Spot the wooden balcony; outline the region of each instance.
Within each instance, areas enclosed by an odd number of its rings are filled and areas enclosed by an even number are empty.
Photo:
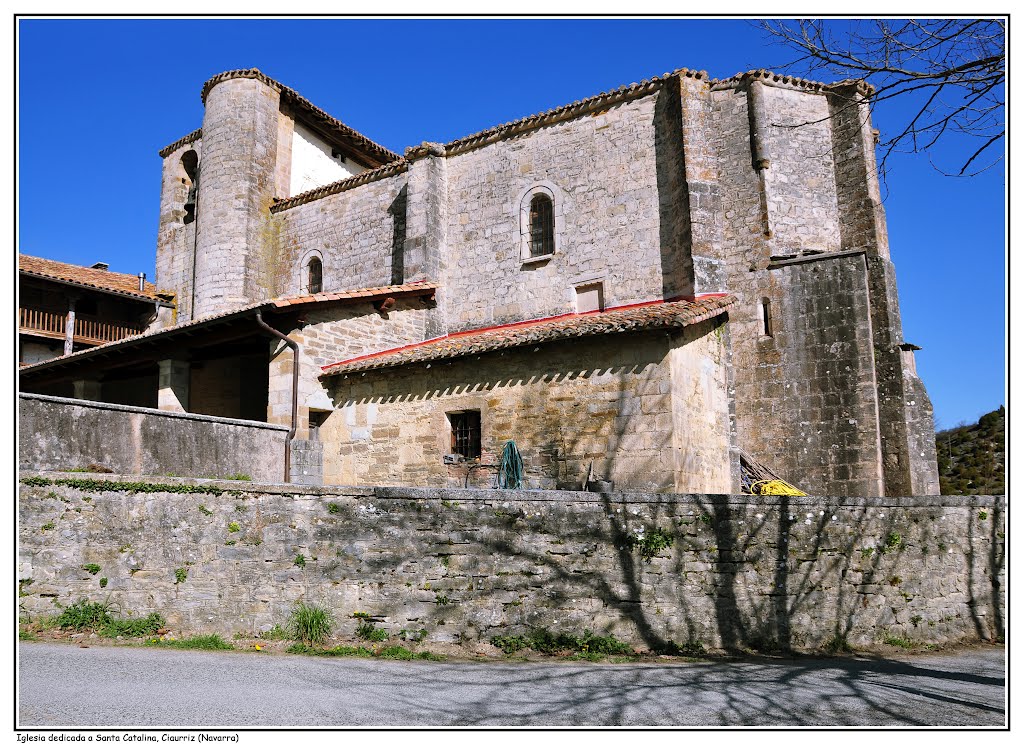
[[[75,317],[74,342],[83,344],[97,345],[119,340],[142,333],[143,327],[122,322],[115,323],[80,317]],[[59,339],[65,338],[68,314],[29,308],[19,308],[19,332]]]

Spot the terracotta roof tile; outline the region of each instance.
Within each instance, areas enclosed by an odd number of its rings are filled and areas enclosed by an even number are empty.
[[[137,276],[81,266],[38,257],[19,254],[19,270],[26,274],[47,279],[54,279],[81,286],[139,299],[157,300],[157,287],[149,282],[145,282],[143,292],[139,292]]]
[[[244,316],[258,310],[270,310],[302,305],[315,306],[319,304],[344,300],[363,301],[362,289],[335,293],[323,293],[311,295],[279,298],[255,303],[199,318],[170,327],[157,329],[50,360],[40,362],[20,368],[20,372],[31,372],[39,368],[51,367],[69,360],[74,360],[142,341],[149,341],[154,338],[233,317]],[[384,297],[406,295],[430,295],[439,287],[436,283],[420,281],[397,285],[367,288],[365,297]]]
[[[322,367],[323,377],[477,354],[503,349],[580,337],[691,325],[722,314],[736,299],[726,294],[703,295],[695,300],[656,301],[580,314],[570,314],[463,332],[433,339],[423,342],[346,360]]]

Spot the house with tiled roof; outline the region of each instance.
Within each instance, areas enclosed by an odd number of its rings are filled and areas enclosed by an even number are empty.
[[[19,364],[26,365],[54,358],[139,334],[155,324],[170,322],[174,304],[172,295],[159,293],[153,283],[146,281],[144,274],[132,275],[109,271],[109,266],[101,261],[87,267],[19,253]]]
[[[859,80],[823,84],[757,70],[719,80],[685,68],[443,143],[425,142],[395,154],[257,69],[222,72],[202,86],[202,126],[159,151],[163,160],[156,286],[175,302],[171,323],[22,368],[22,390],[47,398],[50,408],[75,395],[122,407],[128,391],[146,390],[151,410],[287,429],[282,478],[313,483],[396,485],[492,485],[509,441],[523,459],[523,484],[530,488],[608,488],[656,491],[739,492],[741,450],[807,491],[847,496],[938,493],[931,408],[900,325],[895,278],[880,199],[868,105],[872,89]]]

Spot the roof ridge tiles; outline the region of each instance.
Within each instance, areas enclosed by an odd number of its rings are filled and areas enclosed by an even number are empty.
[[[572,313],[487,328],[464,331],[336,362],[322,367],[321,377],[465,356],[563,339],[670,326],[684,326],[698,323],[723,313],[736,300],[733,296],[717,293],[690,300],[673,299],[648,302],[580,314]]]

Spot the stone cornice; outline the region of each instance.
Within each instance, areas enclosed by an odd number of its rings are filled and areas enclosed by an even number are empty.
[[[868,97],[874,93],[874,88],[864,80],[846,80],[828,84],[788,75],[779,74],[766,69],[758,69],[737,74],[728,78],[711,81],[711,90],[720,90],[742,88],[755,81],[771,86],[808,92],[825,93],[844,88],[852,88],[862,95]]]
[[[199,128],[161,149],[158,153],[160,157],[165,158],[173,152],[183,146],[201,139],[203,131]]]

